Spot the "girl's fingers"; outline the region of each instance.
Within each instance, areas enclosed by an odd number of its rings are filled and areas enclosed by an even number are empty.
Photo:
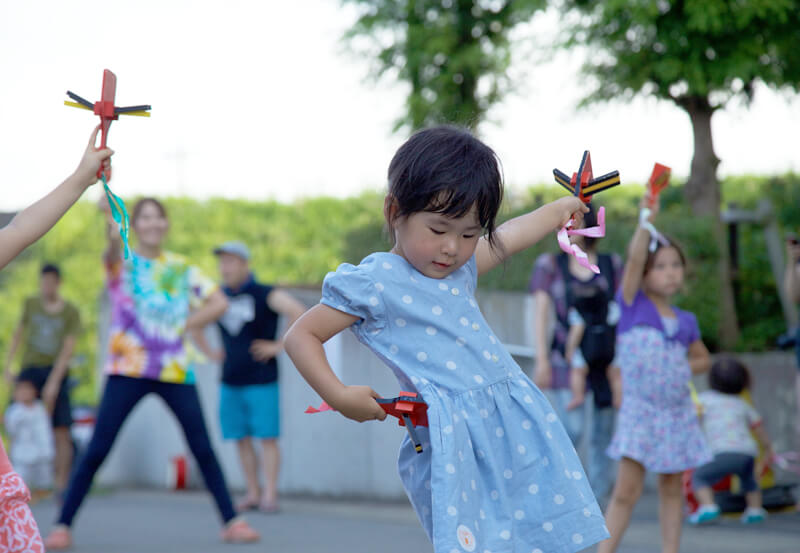
[[[93,149],[95,148],[96,140],[98,134],[101,128],[101,125],[97,125],[92,132],[90,136],[90,139],[88,144],[88,148]]]

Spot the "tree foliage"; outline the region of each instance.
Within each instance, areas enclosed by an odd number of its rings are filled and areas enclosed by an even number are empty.
[[[717,159],[714,153],[710,129],[711,114],[736,96],[750,102],[753,96],[755,83],[761,82],[774,87],[788,87],[797,91],[800,84],[800,0],[563,0],[563,6],[568,13],[566,46],[585,45],[593,52],[583,67],[594,87],[584,102],[617,99],[629,99],[638,94],[652,95],[675,103],[691,116],[695,133],[695,158],[686,192],[695,211],[711,215],[718,207],[720,198],[716,176]]]
[[[390,74],[409,86],[404,115],[397,120],[396,130],[405,126],[415,129],[438,123],[457,123],[474,129],[484,117],[488,109],[513,87],[506,74],[511,58],[510,31],[519,23],[528,21],[535,12],[545,4],[545,0],[341,0],[346,4],[357,5],[359,16],[353,27],[345,36],[355,50],[374,60],[372,73],[375,78]]]

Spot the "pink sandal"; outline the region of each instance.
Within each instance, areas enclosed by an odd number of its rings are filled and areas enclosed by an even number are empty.
[[[244,519],[237,517],[229,522],[223,529],[221,536],[223,542],[234,544],[243,543],[252,543],[260,541],[260,534],[252,528]]]
[[[57,525],[46,539],[44,543],[46,550],[51,551],[55,551],[66,550],[72,547],[72,540],[71,533],[68,527],[64,525]]]

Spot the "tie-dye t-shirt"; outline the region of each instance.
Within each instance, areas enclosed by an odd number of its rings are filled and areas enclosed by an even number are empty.
[[[197,307],[219,287],[182,256],[166,252],[154,260],[132,253],[130,259],[106,266],[111,307],[110,337],[106,368],[108,374],[151,379],[175,383],[194,384],[193,361],[185,345],[184,328],[191,309]]]

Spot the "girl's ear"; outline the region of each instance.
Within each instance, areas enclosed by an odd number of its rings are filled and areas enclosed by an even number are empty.
[[[397,217],[399,209],[396,199],[391,194],[387,194],[385,198],[384,205],[384,216],[388,226],[391,228],[394,222]]]

